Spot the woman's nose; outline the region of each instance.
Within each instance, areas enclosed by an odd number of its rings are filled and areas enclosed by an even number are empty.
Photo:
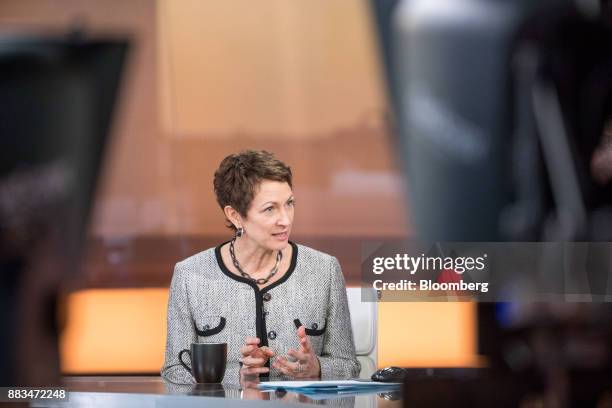
[[[279,218],[277,222],[280,225],[286,226],[290,224],[291,222],[291,218],[289,212],[286,210],[281,210]]]

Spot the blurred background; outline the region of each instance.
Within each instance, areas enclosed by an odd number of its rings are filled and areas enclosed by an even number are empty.
[[[349,286],[359,286],[362,240],[406,238],[414,236],[396,136],[394,136],[374,18],[368,2],[352,0],[286,2],[277,0],[256,4],[243,0],[217,2],[154,0],[109,1],[57,0],[0,1],[0,29],[12,33],[38,33],[64,35],[72,31],[90,36],[127,35],[132,47],[127,62],[86,240],[81,270],[62,286],[63,305],[58,312],[63,328],[60,339],[61,372],[65,374],[157,373],[162,365],[165,337],[167,290],[175,262],[230,238],[212,190],[212,174],[224,156],[248,148],[269,150],[292,167],[298,208],[292,240],[338,256]],[[475,306],[464,303],[379,303],[378,366],[431,367],[478,366]]]

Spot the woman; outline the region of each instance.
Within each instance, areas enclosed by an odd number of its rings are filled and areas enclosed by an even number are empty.
[[[235,381],[243,376],[272,376],[276,378],[349,378],[358,376],[360,366],[356,358],[344,281],[338,261],[334,257],[289,241],[294,215],[294,201],[291,169],[268,152],[251,150],[228,156],[221,163],[214,176],[214,188],[217,200],[234,235],[232,240],[183,260],[176,265],[169,294],[167,344],[162,376],[172,382],[189,383],[194,381],[190,373],[179,364],[178,355],[182,349],[189,349],[191,342],[226,342],[228,346],[228,364],[224,381]]]

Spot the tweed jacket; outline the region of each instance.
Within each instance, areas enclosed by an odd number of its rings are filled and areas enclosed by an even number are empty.
[[[253,282],[230,272],[222,261],[220,246],[203,251],[176,264],[170,288],[167,321],[167,340],[164,364],[161,373],[164,378],[175,383],[194,383],[193,376],[179,363],[178,356],[181,349],[189,349],[192,342],[226,342],[228,346],[228,361],[224,382],[239,383],[239,372],[240,348],[244,343],[247,336],[258,336],[261,340],[260,345],[266,345],[274,350],[277,356],[288,357],[287,350],[299,348],[299,339],[296,333],[297,327],[304,325],[320,364],[322,378],[350,378],[358,376],[360,369],[356,356],[344,280],[339,263],[336,258],[308,247],[290,242],[293,250],[289,269],[281,279],[261,289]],[[271,379],[287,379],[284,375],[272,367],[268,361]]]

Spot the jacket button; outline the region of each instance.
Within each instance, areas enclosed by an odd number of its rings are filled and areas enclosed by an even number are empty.
[[[277,335],[276,335],[275,331],[271,331],[268,333],[268,337],[270,340],[274,340],[275,339]]]
[[[206,325],[202,328],[205,330],[209,330],[210,328],[210,326],[208,325]]]
[[[271,298],[272,297],[270,293],[266,292],[265,294],[264,292],[263,299],[265,301],[269,301]]]
[[[318,324],[317,323],[313,323],[311,326],[311,328],[316,330],[318,328]]]

